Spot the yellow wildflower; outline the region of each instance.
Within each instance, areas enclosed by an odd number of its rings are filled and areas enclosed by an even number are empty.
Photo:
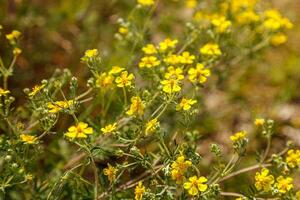
[[[272,36],[270,41],[272,45],[277,46],[283,44],[287,41],[287,36],[285,34],[281,33],[278,33]]]
[[[223,16],[219,16],[219,17],[213,19],[211,23],[212,23],[212,25],[217,29],[215,30],[219,33],[223,33],[227,31],[230,27],[232,23]]]
[[[50,113],[57,113],[64,109],[68,109],[74,102],[73,100],[68,100],[70,101],[56,101],[52,103],[53,102],[49,102],[47,106],[47,109],[48,107]]]
[[[265,121],[266,120],[262,118],[258,118],[254,120],[256,121],[253,123],[257,126],[261,126],[264,125]]]
[[[108,178],[111,183],[115,180],[117,171],[118,171],[117,169],[109,164],[108,163],[107,169],[106,167],[103,171],[104,175],[108,177]]]
[[[179,60],[181,64],[192,64],[195,59],[195,56],[194,55],[190,55],[190,53],[186,51],[184,52],[179,56]]]
[[[123,71],[125,70],[125,68],[118,66],[112,66],[112,68],[109,72],[109,74],[115,75],[113,74],[118,74]]]
[[[231,141],[235,143],[242,140],[246,137],[246,131],[242,131],[238,132],[235,134],[231,136],[230,137]]]
[[[29,97],[33,97],[34,96],[41,90],[45,87],[45,84],[41,84],[43,85],[35,85],[32,89],[32,90],[28,95]]]
[[[159,50],[163,52],[164,52],[169,49],[174,49],[176,45],[178,42],[178,40],[172,40],[168,38],[163,41],[159,43]]]
[[[180,154],[172,164],[171,167],[171,176],[173,180],[175,180],[177,184],[179,184],[183,183],[185,176],[184,178],[184,174],[188,168],[189,167],[192,165],[192,162],[188,160],[185,159],[184,155]]]
[[[146,127],[145,130],[146,134],[147,134],[156,130],[156,129],[159,125],[160,124],[157,118],[155,118],[151,120],[146,123]]]
[[[128,75],[128,71],[123,71],[120,76],[117,77],[115,81],[117,83],[117,87],[122,87],[131,86],[132,84],[133,79],[134,81],[134,75],[132,73]]]
[[[126,113],[126,114],[131,116],[134,115],[143,115],[144,113],[145,106],[140,97],[136,96],[135,96],[131,98],[131,103],[130,108]]]
[[[147,56],[143,57],[139,63],[139,67],[141,68],[145,67],[150,68],[160,65],[160,61],[156,58],[158,57],[152,56]]]
[[[21,134],[20,137],[22,141],[23,142],[27,144],[34,144],[36,142],[37,138],[36,137],[31,135]]]
[[[181,88],[179,84],[180,83],[179,80],[175,79],[168,79],[161,81],[162,86],[163,84],[163,91],[170,94],[171,93],[173,93],[181,91]]]
[[[138,4],[144,6],[150,6],[154,4],[154,0],[137,0]]]
[[[175,65],[179,63],[180,63],[180,56],[179,56],[175,54],[169,54],[168,56],[164,58],[164,62],[170,65]]]
[[[5,96],[11,92],[8,90],[6,90],[0,87],[0,97],[3,96]]]
[[[113,133],[117,128],[117,123],[112,123],[114,124],[110,124],[106,126],[103,128],[101,128],[101,130],[104,134]]]
[[[277,181],[276,186],[276,187],[281,194],[283,194],[289,191],[293,188],[293,183],[292,185],[293,179],[290,177],[288,177],[284,178],[283,176],[279,176],[276,180]]]
[[[190,68],[188,72],[189,76],[189,80],[193,83],[197,83],[204,84],[202,83],[206,82],[208,76],[210,76],[210,71],[209,69],[205,69],[203,64],[199,63],[196,66],[196,68]]]
[[[261,171],[261,173],[257,172],[256,171],[255,180],[255,186],[259,191],[262,190],[266,192],[270,191],[273,183],[274,183],[274,177],[271,175],[269,175],[269,170],[265,168],[264,167]]]
[[[142,48],[142,51],[146,54],[151,55],[152,54],[156,54],[157,52],[157,51],[156,47],[152,44],[147,44],[146,46]]]
[[[65,137],[66,136],[73,139],[74,138],[87,138],[87,135],[89,135],[93,133],[93,128],[89,127],[88,128],[88,124],[83,122],[79,122],[77,125],[69,127],[67,133],[65,133]]]
[[[126,35],[129,31],[127,27],[121,26],[120,28],[119,26],[118,32],[121,34]]]
[[[145,192],[145,188],[142,183],[141,180],[135,188],[135,200],[142,200],[143,196],[143,195]]]
[[[102,88],[107,88],[112,86],[113,85],[114,77],[112,75],[108,74],[105,72],[102,73],[97,77],[95,85],[97,86],[95,87]]]
[[[197,104],[197,100],[182,98],[181,102],[176,106],[176,109],[177,111],[182,110],[186,111],[190,110],[191,106],[195,104],[196,102]]]
[[[195,8],[197,5],[197,0],[186,0],[185,4],[187,8]]]
[[[179,68],[173,68],[175,67],[171,66],[169,68],[168,66],[168,71],[166,72],[164,77],[167,79],[171,79],[182,80],[184,79],[183,71],[182,69],[178,67]]]
[[[231,8],[233,12],[238,12],[244,10],[253,10],[258,0],[231,0]]]
[[[201,54],[209,56],[220,56],[222,53],[220,49],[218,44],[214,43],[208,43],[206,44],[202,47],[201,47],[199,51],[200,51]]]
[[[287,152],[286,160],[285,158],[286,162],[290,168],[295,168],[299,166],[300,166],[300,150],[294,150],[292,149]]]
[[[13,30],[10,34],[6,34],[6,39],[10,41],[10,42],[14,42],[14,40],[19,38],[21,36],[21,32],[17,30]]]
[[[245,11],[243,12],[236,16],[238,17],[236,19],[239,24],[249,24],[253,22],[256,22],[260,20],[260,16],[255,13],[256,12],[250,11]]]
[[[266,10],[264,14],[265,16],[265,21],[263,22],[263,26],[267,29],[273,31],[275,31],[281,28],[285,28],[289,29],[293,27],[293,24],[287,18],[283,18],[280,13],[277,10],[273,9],[269,9],[271,10]]]
[[[92,58],[96,57],[99,53],[97,49],[89,49],[91,50],[86,50],[85,53],[84,57],[88,58]]]
[[[16,47],[16,48],[13,49],[13,53],[16,57],[17,56],[22,53],[22,50],[21,49]]]
[[[207,180],[206,178],[202,176],[198,178],[197,176],[192,176],[194,177],[190,177],[188,182],[185,182],[183,186],[184,186],[185,189],[188,190],[188,193],[193,196],[195,196],[199,194],[199,192],[203,192],[207,190],[208,187],[207,184],[204,184],[208,181]]]

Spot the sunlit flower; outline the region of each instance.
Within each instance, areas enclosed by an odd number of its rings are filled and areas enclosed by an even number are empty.
[[[281,33],[276,33],[278,34],[273,35],[270,40],[271,44],[275,46],[277,46],[283,44],[287,41],[287,36],[285,34]]]
[[[108,164],[107,168],[104,168],[103,172],[105,176],[109,177],[108,178],[111,183],[115,180],[117,171],[118,171],[115,167],[111,166],[108,162]]]
[[[155,118],[151,120],[146,123],[146,127],[145,130],[146,134],[147,134],[156,130],[160,123],[159,122],[157,118]]]
[[[106,126],[103,128],[101,128],[101,130],[104,134],[113,133],[117,128],[117,123],[112,123],[114,124],[110,124]]]
[[[5,96],[11,92],[8,90],[6,90],[0,87],[0,97],[3,96]]]
[[[150,6],[154,4],[154,0],[137,0],[138,4],[144,6]]]
[[[269,9],[271,10],[266,10],[264,14],[265,14],[265,22],[264,20],[263,25],[266,29],[270,30],[275,31],[281,28],[285,28],[289,29],[293,27],[293,24],[287,18],[283,18],[279,12],[280,11],[278,11],[274,9]]]
[[[157,52],[157,51],[156,47],[152,44],[148,44],[142,48],[142,51],[146,54],[150,55],[158,53]]]
[[[179,60],[181,64],[192,64],[195,59],[195,56],[190,54],[190,53],[186,51],[184,52],[179,56]]]
[[[158,57],[152,56],[146,56],[144,57],[143,57],[139,63],[139,67],[141,68],[145,68],[144,67],[150,68],[160,65],[160,61],[156,58]]]
[[[262,190],[266,192],[270,191],[273,183],[274,183],[274,177],[271,175],[269,175],[269,170],[265,168],[263,168],[261,172],[262,173],[256,172],[255,179],[255,186],[259,191]]]
[[[178,67],[176,68],[172,66],[170,66],[169,68],[168,66],[167,72],[166,72],[164,77],[167,79],[171,79],[182,80],[184,79],[183,71],[182,69]]]
[[[66,136],[73,139],[76,138],[87,138],[87,135],[89,135],[93,133],[93,128],[89,127],[88,128],[88,124],[83,122],[79,122],[77,125],[69,127],[67,133],[65,133],[65,137]]]
[[[211,74],[209,69],[205,69],[203,64],[199,63],[198,63],[195,68],[190,68],[188,72],[189,76],[189,80],[193,83],[198,83],[202,84],[207,81],[207,77],[211,76],[209,75]]]
[[[169,49],[174,49],[176,45],[178,42],[178,40],[172,40],[168,38],[163,41],[159,43],[159,50],[163,52],[164,52]]]
[[[72,104],[73,106],[74,101],[72,100],[68,100],[70,101],[56,101],[52,103],[53,102],[49,102],[47,106],[47,109],[48,107],[50,113],[57,113],[63,110],[64,109],[68,109]]]
[[[88,58],[92,58],[96,57],[99,53],[97,49],[89,49],[91,50],[86,50],[85,53],[84,57]]]
[[[185,0],[185,4],[187,8],[195,8],[197,5],[197,0]]]
[[[13,53],[16,57],[17,56],[22,53],[22,50],[19,48],[17,47],[13,49]]]
[[[181,91],[181,88],[179,84],[180,84],[179,80],[175,79],[168,79],[161,81],[162,86],[163,84],[163,91],[170,94],[171,93],[173,93]]]
[[[179,63],[180,63],[180,56],[175,54],[171,54],[167,55],[164,59],[164,62],[168,64],[169,65],[175,65]]]
[[[37,138],[36,137],[31,135],[21,134],[20,137],[21,141],[27,144],[34,144],[36,142]]]
[[[281,194],[283,194],[289,191],[293,188],[293,183],[292,185],[293,179],[290,177],[288,177],[284,178],[283,176],[279,176],[276,180],[277,181],[276,186],[276,187]]]
[[[172,179],[176,181],[177,184],[179,184],[183,183],[184,179],[185,179],[184,174],[187,170],[192,164],[192,162],[188,160],[185,159],[184,155],[180,154],[172,164],[171,167],[171,175]]]
[[[135,96],[131,98],[131,103],[130,108],[126,113],[126,114],[131,116],[134,115],[143,115],[144,113],[145,106],[143,102],[140,97],[136,96]]]
[[[189,178],[189,181],[184,183],[184,185],[183,185],[186,190],[188,190],[188,193],[193,196],[195,196],[202,192],[206,191],[208,187],[207,183],[206,185],[207,180],[206,178],[202,176],[198,178],[197,176],[193,176]]]
[[[14,40],[19,38],[21,36],[21,32],[17,30],[13,30],[11,33],[7,34],[6,35],[6,39],[10,41],[10,42],[14,42]]]
[[[179,110],[177,111],[182,110],[186,111],[190,110],[191,106],[195,104],[196,102],[197,104],[197,100],[182,98],[181,102],[176,106],[176,110]]]
[[[252,11],[245,11],[237,15],[236,19],[239,24],[248,24],[259,21],[260,20],[260,16],[254,12]]]
[[[108,74],[105,72],[104,72],[100,74],[97,78],[95,83],[96,87],[101,88],[107,88],[113,86],[114,77],[112,75]]]
[[[211,56],[220,56],[222,53],[220,49],[218,44],[214,43],[208,43],[206,44],[202,47],[200,49],[200,53],[204,55]]]
[[[45,87],[45,84],[41,84],[43,85],[35,85],[32,89],[32,90],[28,95],[29,97],[33,97],[34,96],[41,90]]]
[[[212,23],[212,24],[215,28],[218,33],[223,33],[227,31],[230,27],[232,23],[223,16],[219,16],[219,17],[214,18],[211,23]]]
[[[118,66],[112,66],[112,68],[109,72],[109,74],[115,75],[113,74],[118,74],[123,71],[125,70],[125,68]]]
[[[130,30],[126,27],[123,26],[119,27],[118,32],[121,34],[126,35],[129,31]]]
[[[135,200],[142,200],[143,197],[143,193],[144,194],[146,190],[141,181],[140,181],[136,187],[135,188]]]
[[[234,134],[235,135],[230,136],[231,141],[235,143],[239,141],[243,141],[241,140],[245,139],[247,133],[245,132],[247,131],[241,131]]]
[[[258,118],[254,120],[256,121],[253,123],[257,126],[261,126],[264,125],[265,121],[266,120],[262,118]]]
[[[122,87],[131,86],[132,84],[133,79],[134,81],[134,75],[132,73],[128,75],[128,72],[127,71],[123,71],[120,75],[120,76],[117,77],[115,81],[117,83],[117,87]]]
[[[300,166],[300,150],[296,150],[292,149],[287,152],[286,160],[285,158],[286,162],[290,168],[295,168],[299,166]]]

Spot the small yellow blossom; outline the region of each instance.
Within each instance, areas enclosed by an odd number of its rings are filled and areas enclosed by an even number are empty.
[[[199,194],[199,192],[203,192],[207,190],[208,186],[207,183],[206,185],[207,180],[206,178],[202,176],[198,178],[197,176],[193,176],[189,178],[189,181],[184,183],[184,185],[183,185],[186,190],[188,190],[188,193],[193,196],[195,196]]]
[[[211,23],[212,23],[212,24],[215,28],[218,33],[223,33],[227,31],[228,31],[228,30],[230,27],[232,23],[230,23],[232,22],[228,20],[223,16],[219,16],[221,17],[214,18]]]
[[[6,90],[0,87],[0,97],[3,96],[5,96],[11,92],[8,90]]]
[[[263,22],[263,26],[267,29],[273,31],[275,31],[281,28],[285,28],[289,29],[293,27],[293,24],[287,18],[283,18],[280,13],[277,10],[273,9],[269,9],[271,10],[266,10],[264,14],[265,16],[265,21]]]
[[[148,44],[142,48],[142,51],[146,54],[150,55],[158,53],[157,52],[157,51],[156,47],[152,44]]]
[[[187,8],[195,8],[197,5],[197,0],[186,0],[185,5]]]
[[[278,34],[273,35],[270,40],[271,44],[275,46],[278,46],[285,43],[287,40],[287,36],[285,34],[281,33],[276,33]]]
[[[209,56],[220,56],[222,53],[220,49],[218,44],[214,43],[208,43],[206,44],[202,47],[201,47],[199,51],[200,51],[201,54]]]
[[[171,175],[172,179],[176,181],[177,184],[182,184],[184,180],[185,179],[184,174],[188,168],[189,167],[192,165],[192,162],[188,160],[185,159],[184,155],[180,154],[172,164],[171,167]]]
[[[195,56],[190,54],[190,53],[186,51],[184,52],[179,56],[179,60],[181,64],[192,64],[194,62],[195,58]]]
[[[67,133],[65,133],[65,137],[66,136],[73,139],[76,138],[87,138],[87,135],[89,135],[93,133],[93,128],[89,127],[88,128],[88,124],[83,122],[79,122],[77,125],[69,127]]]
[[[118,32],[121,34],[126,35],[129,31],[127,27],[121,26],[120,28],[119,26]]]
[[[117,83],[117,87],[122,87],[131,86],[132,84],[133,79],[134,81],[134,76],[131,72],[128,76],[128,71],[124,71],[120,74],[121,75],[117,77],[115,81]]]
[[[161,83],[163,86],[163,91],[170,94],[173,93],[175,93],[181,91],[181,88],[179,84],[180,84],[179,80],[175,79],[165,79],[167,80],[162,80]]]
[[[184,79],[183,71],[182,69],[178,67],[179,68],[173,68],[175,67],[171,66],[169,68],[168,66],[168,71],[166,72],[164,77],[167,79],[171,79],[182,80]]]
[[[135,188],[135,200],[142,200],[143,197],[143,193],[144,194],[146,190],[141,181],[140,181],[136,187]]]
[[[29,97],[33,97],[34,96],[41,90],[45,87],[45,84],[41,84],[43,85],[35,85],[32,89],[32,90],[28,95]]]
[[[91,50],[86,50],[85,53],[84,57],[87,58],[92,58],[96,57],[99,53],[97,49],[89,49]]]
[[[27,144],[34,144],[36,142],[37,138],[36,137],[31,135],[21,134],[20,137],[22,141],[23,142]]]
[[[58,101],[51,103],[53,102],[49,102],[47,106],[47,109],[48,107],[50,113],[57,113],[63,110],[64,109],[68,109],[72,104],[73,106],[74,101],[72,100],[68,100],[70,101]]]
[[[231,141],[235,143],[244,139],[245,138],[247,133],[245,132],[247,131],[241,131],[234,134],[235,135],[230,136]]]
[[[211,74],[209,69],[205,69],[203,64],[199,63],[196,66],[196,68],[190,68],[188,72],[189,76],[189,80],[193,83],[198,83],[202,84],[207,81],[207,77],[211,76],[209,75]]]
[[[160,61],[156,58],[158,57],[152,56],[146,56],[144,57],[143,57],[139,63],[139,67],[141,68],[145,68],[144,67],[150,68],[160,65]]]
[[[17,30],[13,30],[10,34],[6,34],[6,39],[10,41],[10,42],[14,42],[14,40],[19,38],[21,36],[21,32]]]
[[[300,166],[300,150],[296,150],[292,149],[287,152],[286,160],[285,158],[286,162],[290,168],[295,168],[299,166]]]
[[[260,20],[260,16],[255,13],[256,12],[250,11],[245,11],[237,15],[236,19],[239,24],[248,24],[259,21]]]
[[[144,6],[150,6],[154,4],[154,0],[137,0],[138,4]]]
[[[181,102],[176,106],[176,109],[177,111],[182,110],[187,111],[191,109],[191,106],[195,104],[196,102],[197,104],[197,100],[182,98]]]
[[[104,72],[100,74],[97,78],[95,83],[96,87],[101,88],[107,88],[113,86],[114,77],[112,75],[108,74],[105,72]]]
[[[101,128],[101,130],[104,134],[113,133],[117,128],[117,123],[112,123],[114,124],[110,124],[106,126],[103,128]]]
[[[17,56],[22,53],[22,50],[21,49],[16,47],[16,48],[13,49],[13,53],[16,57]]]
[[[179,56],[175,54],[170,54],[164,58],[164,62],[169,65],[175,65],[179,63],[180,63],[180,56]]]
[[[104,175],[108,177],[108,178],[111,183],[115,180],[117,171],[118,171],[117,169],[109,164],[108,163],[107,169],[106,167],[103,171]]]
[[[276,186],[276,187],[281,194],[283,194],[289,191],[293,188],[293,183],[292,185],[293,179],[290,177],[288,177],[284,178],[283,176],[279,176],[276,180],[277,181]]]
[[[140,97],[136,96],[135,96],[131,98],[131,103],[130,108],[126,113],[126,114],[131,116],[134,115],[143,115],[144,113],[145,106],[143,102]]]
[[[256,171],[255,180],[255,186],[259,191],[262,190],[265,192],[267,192],[271,190],[272,185],[274,182],[274,177],[271,175],[269,175],[269,170],[265,168],[264,167],[261,171],[261,173],[257,172]]]
[[[253,10],[258,1],[259,0],[231,0],[231,9],[234,13],[239,12],[243,10]]]
[[[178,42],[178,40],[172,40],[168,38],[163,41],[159,43],[159,50],[163,52],[164,52],[169,49],[174,49],[176,45]]]
[[[118,74],[123,71],[125,70],[125,68],[118,66],[112,66],[112,68],[109,72],[110,75],[113,74],[111,75]]]
[[[264,125],[265,121],[266,120],[262,118],[258,118],[254,120],[256,121],[253,123],[257,126],[261,126]]]
[[[145,129],[146,135],[151,132],[155,131],[159,125],[160,124],[157,118],[155,118],[151,120],[146,123],[146,127]]]

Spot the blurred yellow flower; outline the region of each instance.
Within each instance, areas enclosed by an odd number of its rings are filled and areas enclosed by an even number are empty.
[[[155,118],[151,120],[146,123],[146,127],[145,129],[146,135],[150,133],[151,132],[155,131],[159,125],[160,124],[157,118]]]
[[[97,78],[95,83],[96,87],[101,88],[107,88],[113,86],[114,77],[112,75],[108,74],[105,72],[104,72],[100,74]]]
[[[154,0],[137,0],[138,4],[144,6],[150,6],[154,4]]]
[[[89,127],[88,128],[88,124],[83,122],[79,122],[77,125],[69,127],[67,133],[65,133],[65,137],[66,136],[73,139],[76,138],[87,138],[87,135],[93,134],[93,128]]]
[[[228,30],[231,26],[232,23],[223,16],[220,16],[211,20],[213,21],[211,22],[212,24],[215,28],[218,33],[223,33],[227,31],[228,31]]]
[[[254,123],[256,126],[260,126],[264,125],[265,121],[265,119],[261,118],[256,118],[254,122]]]
[[[144,113],[145,106],[143,102],[139,96],[135,96],[131,98],[131,103],[130,108],[126,113],[126,114],[131,116],[134,115],[143,115]]]
[[[152,44],[148,44],[142,48],[142,51],[146,54],[151,55],[152,54],[156,54],[157,52],[157,51],[156,47]]]
[[[209,56],[220,56],[222,53],[220,49],[218,44],[214,43],[208,43],[206,44],[202,47],[201,47],[199,51],[200,51],[201,54]]]
[[[103,128],[101,128],[101,130],[104,134],[113,133],[117,128],[117,123],[112,123],[114,124],[110,124],[106,126]]]
[[[128,71],[124,71],[120,74],[121,75],[117,77],[115,81],[117,83],[117,87],[122,87],[131,86],[132,84],[132,82],[134,79],[135,78],[133,74],[131,72],[128,76]]]
[[[57,113],[64,109],[68,109],[74,102],[73,100],[68,100],[70,101],[56,101],[52,103],[53,102],[49,102],[47,105],[47,109],[48,108],[50,113]]]
[[[292,149],[287,152],[286,160],[285,158],[286,162],[290,168],[295,168],[299,166],[300,166],[300,150],[296,150]]]
[[[118,74],[123,71],[125,70],[125,68],[118,66],[112,66],[112,68],[109,72],[109,74],[114,74],[112,75],[117,74]]]
[[[146,56],[144,57],[143,57],[139,63],[139,67],[141,68],[145,68],[144,67],[150,68],[160,65],[160,61],[156,58],[158,57],[152,56]]]
[[[245,138],[247,133],[245,132],[247,131],[241,131],[234,134],[235,135],[230,136],[231,141],[235,143],[244,139]]]
[[[189,76],[189,80],[193,83],[198,83],[202,84],[207,81],[207,77],[211,76],[209,75],[211,74],[209,69],[205,69],[203,64],[199,63],[198,62],[195,68],[190,68],[188,72]]]
[[[21,134],[20,137],[21,141],[27,144],[34,144],[36,142],[37,138],[36,137],[31,135]]]
[[[99,53],[97,49],[89,49],[91,50],[86,50],[85,53],[84,57],[88,58],[92,58],[96,57]]]
[[[281,33],[278,33],[274,35],[270,38],[272,39],[270,40],[272,45],[277,46],[278,46],[285,43],[287,40],[287,36],[285,34]]]
[[[16,48],[13,49],[13,53],[16,57],[17,56],[22,53],[22,50],[21,49],[16,47]]]
[[[6,90],[0,87],[0,97],[3,96],[5,96],[11,92],[8,90]]]
[[[121,34],[126,35],[129,31],[127,27],[125,27],[121,26],[120,28],[119,26],[118,32]]]
[[[140,181],[136,187],[135,188],[135,193],[134,191],[135,195],[135,200],[142,200],[143,196],[143,195],[145,192],[146,191],[144,186],[143,185],[141,181]]]
[[[195,56],[190,54],[188,51],[183,52],[179,57],[179,60],[181,64],[192,64],[194,62],[195,58]]]
[[[169,70],[165,73],[164,77],[167,79],[171,79],[182,80],[184,79],[183,73],[183,70],[182,69],[178,67],[179,68],[173,68],[175,67],[171,66],[166,70]]]
[[[165,40],[159,43],[159,50],[163,52],[164,52],[169,49],[174,49],[176,45],[178,42],[178,40],[171,40],[170,38],[166,38]]]
[[[176,106],[176,109],[177,111],[182,110],[186,111],[190,110],[191,106],[195,104],[196,102],[197,104],[197,100],[182,98],[181,102]]]
[[[249,24],[253,22],[256,22],[260,20],[260,16],[253,11],[243,11],[243,12],[237,15],[236,18],[237,22],[240,24]]]
[[[265,168],[264,167],[261,171],[261,173],[257,172],[256,171],[255,180],[255,186],[259,191],[262,190],[265,192],[267,192],[271,190],[272,185],[274,182],[274,177],[271,175],[269,175],[269,170]]]
[[[169,65],[175,65],[179,63],[180,63],[180,56],[175,54],[171,54],[167,55],[164,59],[164,62],[168,64]]]
[[[189,178],[189,181],[184,183],[184,185],[183,185],[186,190],[188,190],[188,193],[193,196],[195,196],[199,194],[199,192],[203,192],[207,190],[208,186],[207,183],[206,185],[207,180],[206,178],[202,176],[198,178],[197,176],[193,176]]]

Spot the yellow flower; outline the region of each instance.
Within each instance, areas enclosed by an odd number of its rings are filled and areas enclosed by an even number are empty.
[[[190,53],[186,51],[182,53],[183,54],[179,56],[180,63],[183,64],[192,64],[195,59],[195,56],[194,55],[190,55]]]
[[[300,150],[294,150],[292,149],[288,151],[287,154],[286,158],[286,162],[290,168],[295,168],[299,166],[300,166]]]
[[[197,0],[186,0],[185,4],[187,8],[195,8],[197,5]]]
[[[195,104],[196,102],[197,104],[197,100],[182,98],[181,102],[176,106],[176,109],[177,111],[182,110],[186,111],[190,110],[191,106]]]
[[[143,196],[143,195],[145,192],[145,188],[142,183],[141,180],[135,188],[135,200],[142,200]]]
[[[103,128],[101,128],[101,130],[104,134],[113,133],[117,128],[117,123],[112,123],[114,124],[110,124],[106,126]]]
[[[35,85],[32,89],[32,90],[28,95],[29,97],[33,97],[34,96],[41,90],[45,87],[45,84],[41,84],[43,85]]]
[[[170,94],[171,93],[175,93],[181,91],[181,88],[179,84],[179,80],[175,79],[167,79],[162,81],[161,82],[162,86],[163,84],[163,91]]]
[[[97,78],[96,83],[95,82],[96,87],[101,88],[107,88],[113,86],[114,77],[112,75],[108,74],[105,72],[101,73]]]
[[[49,102],[47,106],[47,109],[48,107],[50,113],[57,113],[64,109],[68,109],[74,102],[73,100],[68,100],[70,101],[56,101],[52,103],[53,102]]]
[[[269,9],[271,10],[266,10],[264,14],[265,16],[265,21],[263,22],[263,26],[267,29],[273,31],[275,31],[281,28],[285,28],[289,29],[293,27],[293,24],[287,18],[283,18],[280,13],[277,10],[273,9]]]
[[[156,47],[152,44],[147,44],[146,46],[142,48],[142,51],[146,54],[151,55],[152,54],[156,54],[157,52],[157,51]]]
[[[96,57],[99,53],[97,49],[89,49],[91,50],[86,50],[85,53],[84,57],[88,58],[92,58]]]
[[[14,42],[14,40],[19,38],[21,36],[21,32],[17,30],[13,30],[10,34],[6,34],[6,39],[10,41],[10,42]]]
[[[293,188],[293,183],[292,185],[293,179],[290,177],[288,177],[284,178],[283,176],[279,176],[276,180],[277,181],[276,186],[276,187],[281,194],[283,194],[289,191]]]
[[[210,74],[210,70],[209,69],[205,69],[203,64],[199,63],[196,66],[196,68],[190,68],[188,72],[189,76],[189,80],[193,83],[197,83],[204,84],[202,83],[206,82],[208,76],[209,78]]]
[[[11,92],[8,90],[6,90],[0,87],[0,97],[3,96],[5,96]]]
[[[231,141],[235,143],[244,139],[245,138],[247,133],[245,132],[247,131],[242,131],[238,132],[235,134],[231,136],[230,137]]]
[[[113,74],[118,74],[123,71],[125,70],[125,68],[118,66],[112,66],[112,68],[109,72],[110,76],[111,74],[115,75]]]
[[[69,127],[67,133],[65,133],[65,137],[66,136],[73,139],[74,138],[87,138],[87,135],[89,135],[93,133],[93,129],[90,127],[88,127],[88,124],[83,122],[79,122],[77,125]]]
[[[13,53],[16,57],[17,56],[22,53],[22,50],[21,49],[16,47],[16,48],[13,49]]]
[[[195,196],[199,194],[199,192],[203,192],[207,190],[208,187],[207,184],[204,184],[208,181],[207,180],[206,178],[202,176],[198,178],[197,176],[192,176],[194,177],[190,177],[188,182],[185,182],[183,186],[184,186],[185,189],[188,190],[188,193],[193,196]]]
[[[178,40],[172,40],[168,38],[163,41],[159,43],[159,50],[163,52],[164,52],[169,49],[174,49],[176,45],[178,42]]]
[[[220,17],[214,18],[212,21],[212,25],[217,29],[215,30],[219,33],[223,33],[227,31],[230,27],[232,23],[223,16],[218,16]]]
[[[143,115],[144,113],[145,106],[140,97],[136,96],[135,96],[131,98],[131,103],[130,108],[126,113],[126,114],[131,116],[134,115]]]
[[[270,191],[273,183],[274,183],[274,177],[271,175],[269,175],[269,170],[265,168],[263,168],[261,172],[262,173],[256,172],[255,179],[255,186],[259,191],[262,190],[266,192]]]
[[[239,24],[249,24],[253,22],[256,22],[260,20],[260,16],[255,13],[256,12],[250,11],[245,11],[243,12],[236,16],[238,17],[236,19]]]
[[[258,0],[232,0],[231,3],[231,8],[233,12],[238,12],[242,10],[253,10]]]
[[[117,171],[118,171],[117,169],[109,164],[108,163],[108,167],[103,170],[104,175],[106,175],[111,183],[115,180]]]
[[[127,27],[125,27],[121,26],[120,28],[119,26],[118,32],[121,34],[126,35],[129,31]]]
[[[175,65],[179,63],[180,63],[180,56],[179,56],[175,54],[169,54],[168,56],[164,58],[164,62],[169,65]]]
[[[160,124],[158,120],[156,119],[158,118],[155,118],[151,120],[146,123],[146,128],[145,130],[146,134],[147,134],[156,130],[156,129],[159,125]]]
[[[154,4],[154,0],[137,0],[138,4],[144,6],[150,6]]]
[[[253,123],[257,126],[261,126],[264,125],[265,121],[266,120],[262,118],[258,118],[254,120],[256,121]]]
[[[139,63],[139,67],[141,68],[145,67],[150,68],[160,65],[160,61],[156,58],[158,57],[152,56],[145,56],[147,57],[143,57]]]
[[[20,137],[22,141],[23,142],[27,144],[34,144],[36,142],[37,138],[36,137],[31,135],[21,134]]]
[[[171,167],[171,175],[172,179],[176,181],[177,184],[179,184],[183,183],[185,176],[184,178],[184,174],[188,168],[189,167],[192,165],[192,162],[188,160],[185,160],[185,159],[184,155],[180,154],[172,164]]]
[[[182,80],[184,79],[183,72],[183,70],[182,69],[178,67],[179,68],[173,68],[175,67],[172,66],[168,67],[168,71],[166,72],[164,77],[167,79],[171,79]]]
[[[278,33],[274,35],[271,37],[271,44],[275,46],[277,46],[283,44],[287,41],[287,36],[285,34],[281,33]]]
[[[222,53],[220,49],[218,44],[214,43],[208,43],[206,44],[202,47],[201,47],[199,51],[200,51],[201,54],[209,56],[220,56]]]
[[[127,71],[123,71],[120,76],[117,77],[115,81],[117,83],[117,87],[122,87],[131,86],[132,84],[133,79],[134,81],[134,75],[132,73],[128,75],[128,72]]]

